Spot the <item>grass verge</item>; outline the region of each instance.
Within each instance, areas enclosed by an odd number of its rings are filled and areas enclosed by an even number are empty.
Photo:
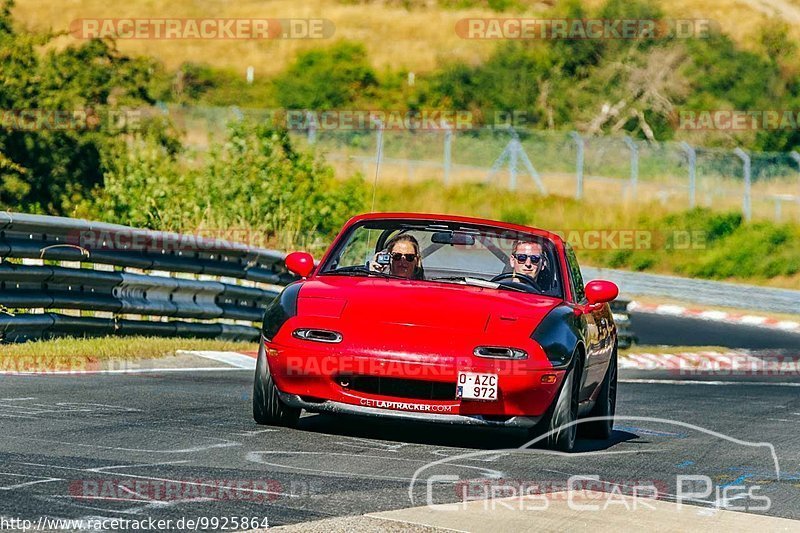
[[[710,351],[723,353],[733,351],[732,349],[718,346],[678,346],[656,345],[635,345],[629,348],[619,350],[619,355],[623,357],[630,354],[639,354],[643,353],[662,354],[697,353]]]
[[[53,370],[57,366],[64,366],[72,368],[76,365],[96,363],[113,360],[136,360],[157,358],[174,355],[179,350],[240,351],[250,351],[257,350],[257,343],[193,339],[147,337],[101,337],[97,338],[66,338],[17,344],[0,345],[0,369],[9,369],[21,359],[26,359],[26,370]]]

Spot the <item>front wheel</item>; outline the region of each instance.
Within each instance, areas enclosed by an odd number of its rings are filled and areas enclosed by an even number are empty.
[[[265,359],[263,344],[260,349],[257,362],[253,393],[253,418],[259,425],[269,425],[289,427],[294,427],[297,423],[301,413],[301,409],[287,406],[280,398]]]
[[[617,378],[617,349],[615,347],[599,394],[595,405],[589,415],[599,419],[586,423],[586,434],[591,438],[606,440],[611,437],[613,430],[614,417],[616,409]]]
[[[545,444],[547,448],[568,453],[574,450],[577,439],[577,425],[580,383],[581,379],[581,362],[577,353],[573,357],[573,362],[565,377],[559,394],[544,420],[539,424],[537,431],[546,433]]]

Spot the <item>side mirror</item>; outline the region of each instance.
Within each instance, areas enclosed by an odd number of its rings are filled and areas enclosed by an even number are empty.
[[[594,280],[585,285],[585,294],[590,304],[600,304],[612,301],[618,296],[619,292],[617,285],[609,281],[603,280]]]
[[[303,278],[307,277],[314,269],[314,260],[312,255],[306,252],[292,252],[286,256],[285,263],[286,266],[289,271]]]

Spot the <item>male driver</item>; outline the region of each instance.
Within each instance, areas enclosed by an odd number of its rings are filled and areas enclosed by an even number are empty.
[[[516,241],[513,247],[510,259],[510,266],[512,267],[514,275],[521,274],[535,280],[542,268],[544,259],[542,246],[537,243]]]

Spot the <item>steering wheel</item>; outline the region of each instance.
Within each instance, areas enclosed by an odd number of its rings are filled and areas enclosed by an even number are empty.
[[[502,273],[496,276],[491,279],[492,282],[500,282],[510,280],[514,283],[523,282],[519,284],[528,286],[534,289],[538,292],[542,293],[544,292],[542,288],[535,279],[523,274],[515,274],[511,271],[506,273]]]

